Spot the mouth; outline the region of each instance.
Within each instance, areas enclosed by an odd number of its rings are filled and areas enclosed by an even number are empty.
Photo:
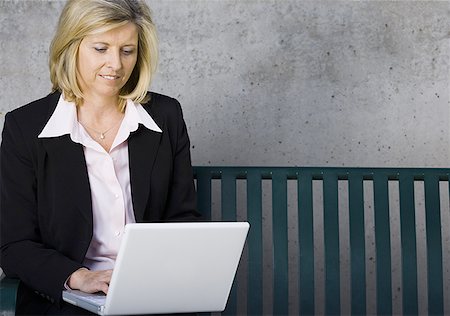
[[[99,76],[107,80],[115,80],[120,78],[120,76],[114,75],[101,75]]]

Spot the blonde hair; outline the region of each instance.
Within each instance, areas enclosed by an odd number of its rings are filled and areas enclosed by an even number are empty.
[[[80,44],[85,36],[111,30],[130,22],[134,23],[138,30],[138,53],[136,65],[129,79],[119,93],[119,107],[122,112],[125,107],[125,100],[129,98],[136,102],[147,102],[149,98],[147,94],[147,90],[156,71],[158,59],[158,41],[155,26],[151,18],[151,11],[143,0],[69,0],[62,11],[54,38],[51,43],[49,60],[50,76],[53,91],[59,91],[63,93],[66,100],[70,102],[74,102],[78,105],[82,104],[83,95],[77,80],[77,57]]]

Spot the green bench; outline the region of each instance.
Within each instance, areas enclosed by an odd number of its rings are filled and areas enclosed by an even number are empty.
[[[375,313],[379,315],[391,315],[398,312],[392,307],[396,295],[391,287],[393,283],[391,238],[396,232],[391,231],[392,212],[398,206],[400,248],[401,256],[400,272],[401,288],[400,308],[403,315],[416,315],[420,313],[419,304],[425,291],[428,301],[426,312],[431,315],[450,314],[450,310],[444,310],[445,302],[449,300],[449,291],[444,295],[443,251],[449,261],[450,246],[442,242],[441,228],[449,226],[450,222],[441,223],[441,212],[449,213],[449,169],[360,168],[242,167],[195,167],[199,210],[209,218],[214,205],[218,202],[219,215],[214,215],[218,219],[229,221],[240,219],[248,220],[251,226],[247,242],[248,260],[240,264],[247,267],[245,275],[246,290],[242,295],[234,288],[225,312],[229,314],[245,313],[249,315],[275,314],[280,315],[292,314],[311,315],[322,313],[329,315],[347,314],[362,315],[367,314],[367,274],[365,217],[371,212],[375,249]],[[343,214],[347,216],[348,224],[350,279],[349,293],[341,293],[340,260],[340,218]],[[416,216],[418,205],[422,211],[426,229],[426,254],[425,261],[427,276],[426,289],[419,289],[421,277],[418,267]],[[316,278],[317,236],[322,236],[322,260],[324,264],[323,279],[321,285]],[[272,269],[269,282],[264,282],[264,247],[271,248]],[[288,231],[293,212],[297,222],[297,247],[293,249],[289,245]],[[349,296],[350,306],[347,312],[342,312],[341,299],[345,294]],[[264,222],[269,222],[272,227],[270,236],[265,240]],[[290,300],[294,297],[299,307],[293,313]],[[316,297],[318,287],[323,287],[323,298]],[[321,231],[315,231],[317,218],[321,219]],[[242,302],[242,296],[246,299],[244,312],[238,308]],[[371,209],[365,210],[368,199],[374,205]],[[292,296],[292,282],[297,283],[296,291]],[[273,301],[269,309],[265,308],[267,299]],[[268,212],[263,210],[266,204],[272,205]],[[297,271],[294,281],[290,269]],[[343,199],[347,201],[345,205],[341,206]],[[423,196],[416,195],[422,190]],[[238,203],[241,209],[237,211]]]
[[[444,261],[449,259],[449,246],[443,242],[443,227],[448,227],[450,223],[440,223],[448,212],[450,191],[449,178],[450,169],[372,168],[314,168],[292,167],[194,167],[198,198],[198,208],[208,219],[225,221],[248,220],[251,225],[245,252],[224,314],[244,314],[253,315],[272,314],[281,315],[294,314],[311,315],[322,313],[329,315],[343,314],[342,299],[348,296],[349,306],[348,312],[354,315],[365,315],[371,307],[380,315],[393,315],[399,310],[395,306],[397,288],[393,290],[394,281],[392,239],[399,238],[401,261],[399,269],[401,296],[398,300],[403,315],[418,315],[422,309],[422,293],[427,297],[426,312],[431,315],[441,315],[450,313],[446,304],[450,292],[445,289]],[[15,282],[7,278],[1,281],[1,315],[13,314],[15,300]],[[372,233],[374,240],[374,302],[372,307],[368,301],[368,272],[371,268],[367,258],[367,237]],[[342,250],[340,240],[348,234],[349,293],[342,293]],[[424,218],[426,253],[424,257],[427,283],[423,284],[421,264],[422,252],[417,246],[417,217]],[[398,232],[392,229],[393,213],[398,215]],[[296,243],[292,242],[293,235],[290,228],[294,218]],[[369,216],[373,221],[373,229],[369,232],[366,228]],[[346,217],[348,226],[344,231],[341,225],[342,217]],[[318,271],[317,262],[323,262],[323,271]],[[321,272],[324,278],[317,277]]]

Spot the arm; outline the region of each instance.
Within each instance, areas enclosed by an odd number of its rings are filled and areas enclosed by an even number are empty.
[[[43,215],[46,210],[46,205],[40,205],[37,196],[38,185],[36,176],[38,167],[36,146],[37,136],[32,133],[26,134],[24,130],[30,127],[22,120],[20,125],[13,114],[6,114],[0,151],[0,192],[1,242],[0,246],[1,254],[1,260],[0,264],[8,276],[17,277],[23,282],[37,292],[51,301],[58,301],[61,296],[61,292],[64,283],[72,272],[82,267],[79,263],[75,262],[57,251],[46,246],[42,239],[41,230],[47,223]]]
[[[200,215],[197,211],[196,193],[194,184],[190,150],[190,143],[185,122],[183,116],[181,106],[175,99],[176,104],[175,111],[171,113],[174,118],[169,124],[169,132],[173,149],[173,171],[167,205],[167,215],[169,220],[186,221],[197,221],[201,219]]]

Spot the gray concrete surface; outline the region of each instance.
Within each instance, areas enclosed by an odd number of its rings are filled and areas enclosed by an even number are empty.
[[[450,19],[450,1],[282,1],[180,0],[148,1],[153,10],[161,41],[161,61],[158,75],[151,89],[179,98],[182,103],[192,142],[193,163],[198,165],[213,164],[237,165],[430,166],[448,167],[450,155],[449,103]],[[50,89],[47,67],[48,45],[64,1],[32,0],[4,1],[0,1],[0,38],[1,42],[0,69],[0,109],[2,113],[46,94]]]

